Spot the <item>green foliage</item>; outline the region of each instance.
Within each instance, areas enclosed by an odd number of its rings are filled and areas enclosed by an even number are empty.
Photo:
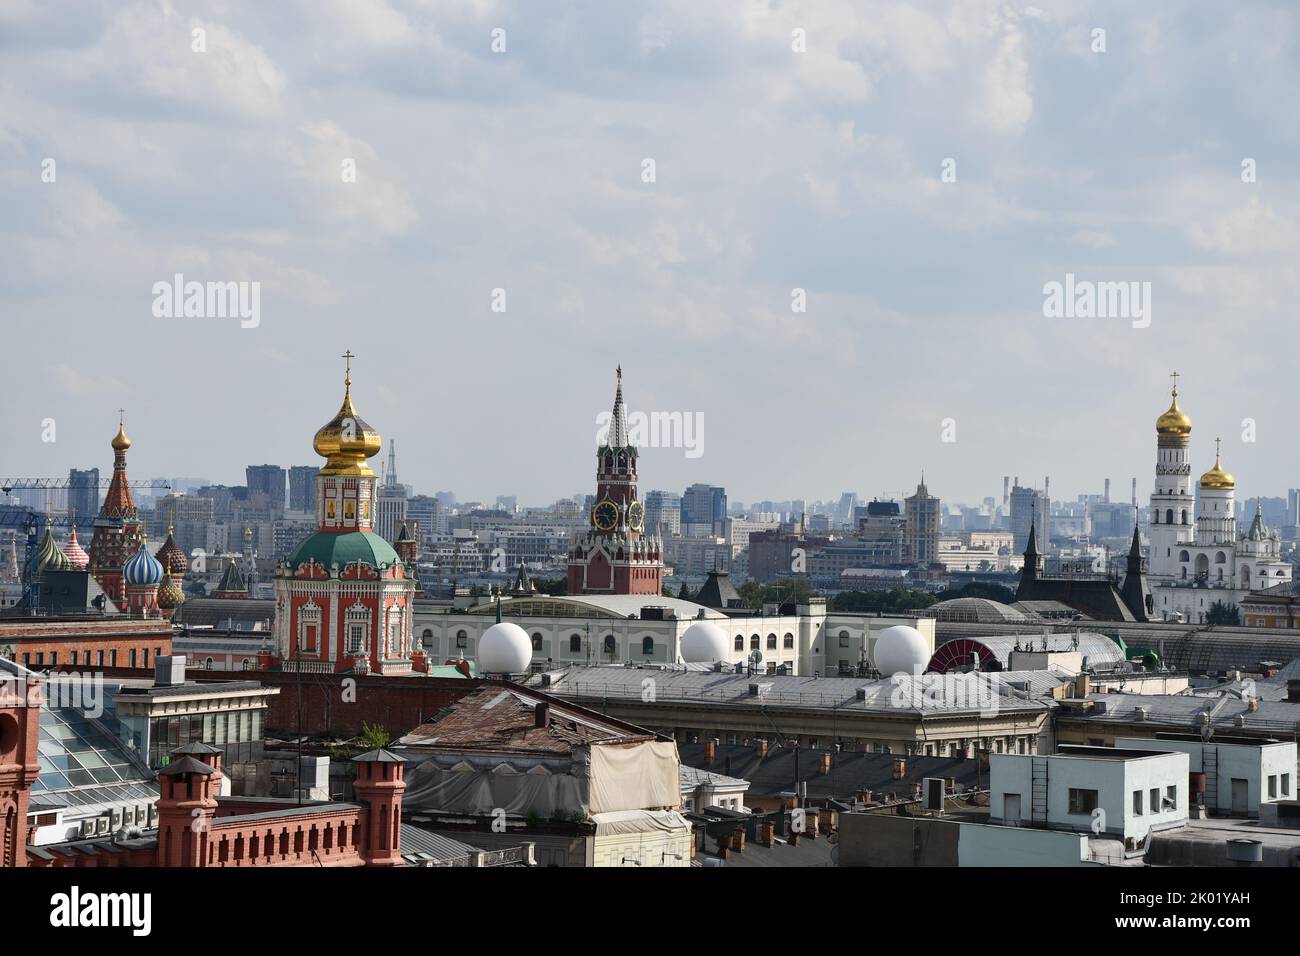
[[[828,604],[829,610],[838,612],[894,614],[913,609],[921,609],[936,603],[936,597],[925,592],[905,589],[890,589],[877,591],[842,591],[833,596]]]
[[[746,607],[758,609],[767,603],[783,603],[791,601],[798,603],[806,603],[812,593],[808,579],[805,575],[781,580],[771,585],[763,585],[753,581],[746,581],[737,590]]]
[[[1206,623],[1213,625],[1240,625],[1240,620],[1239,608],[1234,604],[1229,604],[1215,600],[1211,605],[1206,614]]]
[[[983,598],[1006,604],[1014,603],[1015,598],[1014,591],[1007,587],[995,583],[977,582],[971,582],[960,588],[947,590],[937,595],[937,600],[947,600],[964,597]]]
[[[392,739],[391,734],[382,726],[377,724],[372,725],[363,721],[360,738],[367,749],[379,749],[387,746]]]
[[[559,578],[534,580],[533,583],[540,593],[552,596],[567,596],[567,578],[561,577]]]

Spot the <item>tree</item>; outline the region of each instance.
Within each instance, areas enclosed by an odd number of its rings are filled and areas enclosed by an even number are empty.
[[[683,581],[676,597],[683,600],[692,600],[693,596],[685,581]]]
[[[1206,615],[1206,623],[1213,625],[1240,625],[1240,620],[1239,608],[1235,605],[1216,600],[1211,605]]]
[[[534,583],[540,593],[550,596],[567,596],[567,578],[562,577],[560,578],[536,580]]]
[[[360,738],[364,746],[370,749],[377,749],[386,747],[393,738],[382,725],[376,724],[372,725],[363,721]]]
[[[890,589],[878,591],[842,591],[833,596],[829,603],[829,609],[838,612],[894,614],[910,610],[928,607],[936,602],[936,597],[925,592],[902,589]]]

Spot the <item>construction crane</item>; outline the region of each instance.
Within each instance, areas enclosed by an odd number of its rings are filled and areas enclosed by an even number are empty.
[[[62,490],[73,486],[69,478],[16,478],[0,481],[0,491],[7,495],[16,490]],[[148,480],[126,480],[126,486],[133,488],[171,488],[170,482],[163,479],[150,479]],[[113,479],[107,478],[99,481],[98,485],[102,488],[110,486]]]

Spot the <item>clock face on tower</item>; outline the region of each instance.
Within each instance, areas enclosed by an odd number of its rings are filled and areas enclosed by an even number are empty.
[[[631,529],[638,532],[642,530],[644,521],[644,508],[640,501],[633,501],[628,509],[628,522]]]
[[[607,532],[611,530],[618,524],[619,510],[616,504],[612,501],[605,499],[596,504],[592,511],[592,521],[597,529]]]

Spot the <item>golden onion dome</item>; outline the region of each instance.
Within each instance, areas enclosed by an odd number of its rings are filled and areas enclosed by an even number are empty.
[[[1159,435],[1185,437],[1189,435],[1192,428],[1191,418],[1177,406],[1177,392],[1176,387],[1172,390],[1172,396],[1170,408],[1158,418],[1156,424],[1156,430]]]
[[[1235,488],[1235,477],[1221,467],[1219,454],[1216,449],[1216,459],[1213,468],[1203,474],[1200,479],[1199,484],[1202,489],[1223,490],[1231,490]]]
[[[119,431],[112,440],[111,445],[115,451],[125,451],[131,447],[131,441],[124,431],[124,423],[120,421],[119,426]]]
[[[379,453],[382,448],[382,439],[379,433],[361,419],[354,409],[350,395],[350,352],[344,356],[349,360],[349,365],[345,380],[345,395],[339,411],[332,420],[318,430],[312,443],[316,452],[327,460],[320,473],[327,475],[373,476],[373,472],[366,463],[367,459]]]

